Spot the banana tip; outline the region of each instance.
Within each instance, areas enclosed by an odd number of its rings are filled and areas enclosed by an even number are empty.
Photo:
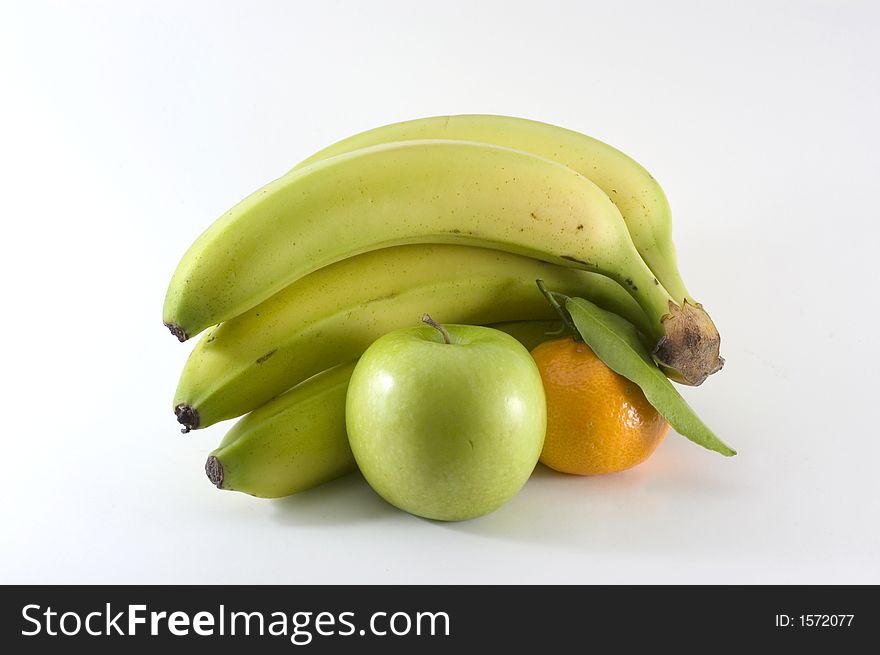
[[[217,488],[222,488],[223,478],[223,468],[221,462],[213,455],[208,457],[205,466],[205,471],[208,478]]]
[[[177,420],[183,427],[180,431],[185,434],[199,427],[199,415],[197,410],[191,406],[185,403],[181,403],[176,406],[174,410]]]
[[[179,342],[185,342],[188,338],[188,336],[183,328],[176,324],[166,322],[164,324],[169,330],[171,334],[177,338]]]

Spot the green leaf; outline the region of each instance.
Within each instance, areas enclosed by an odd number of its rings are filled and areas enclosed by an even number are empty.
[[[583,298],[567,298],[565,306],[584,341],[607,366],[640,387],[648,400],[676,431],[697,444],[726,456],[736,455],[735,451],[722,442],[700,419],[654,362],[651,356],[640,341],[635,327],[620,316],[604,310]]]

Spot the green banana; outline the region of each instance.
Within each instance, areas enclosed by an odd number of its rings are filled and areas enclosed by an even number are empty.
[[[208,458],[205,469],[210,481],[219,488],[238,491],[264,498],[274,498],[295,494],[336,478],[355,470],[356,464],[348,443],[345,421],[346,391],[356,362],[352,361],[317,374],[245,416],[235,424]],[[560,321],[516,321],[490,325],[514,336],[530,349],[549,338],[546,332],[561,327]]]
[[[349,362],[316,375],[247,415],[235,424],[208,458],[205,469],[210,481],[219,488],[238,491],[265,498],[273,498],[294,494],[339,477],[356,469],[356,464],[348,443],[345,420],[346,393],[355,362]]]
[[[651,324],[650,337],[657,357],[670,371],[691,384],[698,384],[720,367],[717,332],[699,305],[677,305],[637,253],[618,209],[595,184],[561,164],[520,151],[472,142],[427,140],[378,145],[319,161],[290,173],[252,194],[213,224],[188,250],[173,276],[165,301],[164,322],[181,341],[215,324],[241,314],[308,273],[352,255],[387,246],[423,242],[480,245],[605,274],[624,286],[642,307]]]
[[[467,246],[416,244],[369,252],[342,261],[309,274],[251,310],[216,327],[199,341],[185,364],[174,399],[175,413],[186,431],[245,414],[307,378],[334,365],[359,357],[374,340],[391,330],[410,325],[427,311],[440,322],[478,324],[518,319],[549,319],[556,315],[535,284],[537,278],[543,279],[549,289],[568,294],[578,293],[646,331],[651,325],[637,303],[618,284],[603,276],[505,252]]]
[[[549,124],[515,117],[488,115],[455,115],[424,118],[387,125],[360,133],[335,143],[303,161],[294,170],[333,156],[384,143],[429,139],[457,140],[487,143],[523,151],[559,162],[591,180],[604,191],[621,212],[635,247],[656,277],[677,303],[695,303],[687,290],[679,272],[672,236],[670,207],[662,188],[646,169],[624,153],[601,141],[577,132]]]

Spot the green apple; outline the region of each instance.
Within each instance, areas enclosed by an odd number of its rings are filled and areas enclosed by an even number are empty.
[[[478,517],[496,509],[520,491],[534,469],[542,449],[546,425],[546,405],[541,377],[529,352],[512,336],[491,328],[460,325],[439,326],[426,316],[424,320],[431,325],[398,330],[387,334],[375,341],[360,358],[351,377],[346,400],[346,424],[351,448],[361,472],[374,490],[388,502],[406,511],[427,518],[452,521]]]

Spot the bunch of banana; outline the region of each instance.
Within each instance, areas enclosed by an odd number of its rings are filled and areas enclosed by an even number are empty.
[[[353,467],[340,414],[352,362],[382,333],[415,323],[426,310],[439,322],[481,324],[554,318],[553,310],[533,283],[540,277],[551,290],[586,298],[634,323],[669,377],[694,386],[721,367],[719,334],[703,309],[689,294],[677,269],[667,200],[652,175],[623,153],[593,138],[547,124],[515,118],[476,115],[430,118],[382,127],[333,144],[239,203],[206,230],[186,252],[171,281],[164,305],[164,323],[181,342],[212,327],[197,344],[185,366],[173,405],[184,432],[248,413],[208,460],[207,472],[216,485],[262,495],[284,495],[333,477]],[[534,340],[539,323],[516,327],[523,340]]]
[[[586,296],[597,304],[624,317],[644,330],[651,325],[637,303],[618,285],[604,276],[509,253],[470,246],[415,244],[368,252],[327,266],[301,278],[259,305],[209,331],[194,348],[182,372],[174,402],[176,415],[186,431],[245,414],[315,374],[360,356],[372,342],[389,331],[416,323],[427,307],[435,319],[444,323],[482,324],[503,321],[551,318],[556,314],[534,284],[537,278],[543,279],[548,287],[567,294]]]

